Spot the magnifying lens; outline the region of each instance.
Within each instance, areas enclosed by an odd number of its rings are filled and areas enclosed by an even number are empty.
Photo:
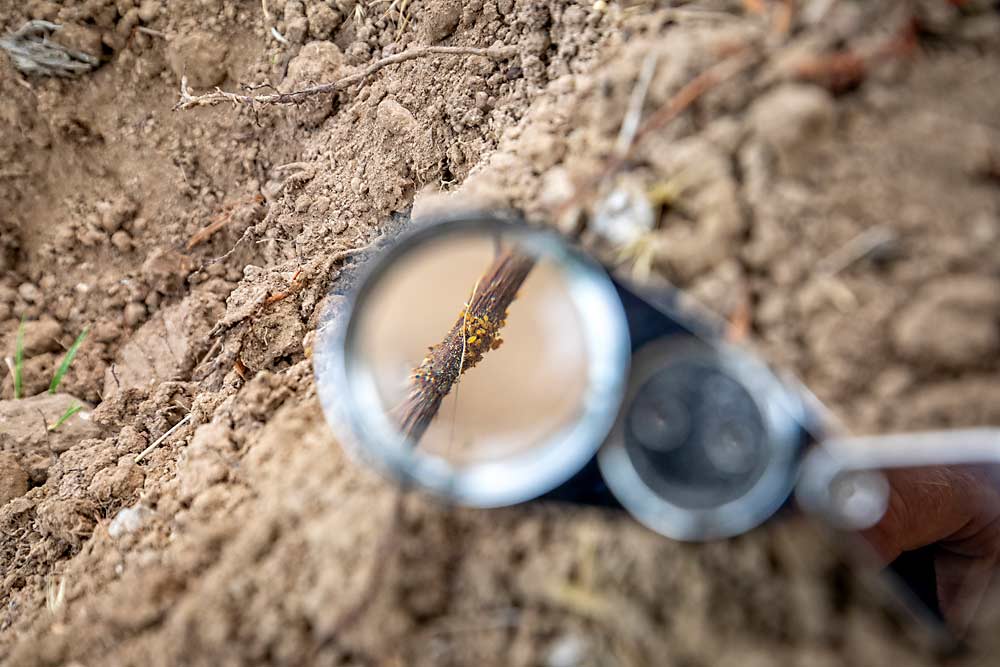
[[[357,457],[399,481],[464,505],[493,508],[543,498],[622,507],[642,523],[668,537],[687,540],[713,539],[745,532],[767,519],[786,501],[794,483],[801,449],[807,440],[803,403],[756,359],[721,342],[716,324],[691,312],[671,289],[642,294],[575,249],[558,233],[487,213],[472,213],[434,221],[406,234],[371,261],[346,305],[320,327],[314,360],[321,403],[341,442]]]

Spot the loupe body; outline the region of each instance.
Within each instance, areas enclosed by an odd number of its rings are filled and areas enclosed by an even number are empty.
[[[487,214],[470,214],[430,223],[402,237],[371,262],[345,307],[321,326],[315,357],[318,387],[324,410],[341,440],[353,454],[401,482],[465,505],[491,508],[542,498],[620,507],[651,529],[674,539],[703,540],[733,536],[758,526],[782,506],[794,485],[803,448],[810,441],[805,403],[754,357],[723,342],[719,323],[685,305],[681,293],[666,287],[645,292],[615,277],[554,232]],[[415,400],[422,405],[439,400],[425,430],[413,434]],[[508,270],[513,261],[530,267],[524,276]],[[506,302],[513,275],[515,298]]]

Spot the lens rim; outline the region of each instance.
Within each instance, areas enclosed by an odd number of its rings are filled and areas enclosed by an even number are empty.
[[[334,320],[324,322],[315,347],[317,389],[325,415],[347,451],[390,476],[449,500],[475,507],[500,507],[519,503],[541,496],[572,477],[592,459],[615,422],[625,392],[630,358],[630,340],[623,306],[607,273],[554,230],[530,225],[508,212],[468,211],[437,218],[405,233],[372,262]],[[425,244],[460,235],[496,235],[515,237],[528,247],[566,268],[569,289],[588,326],[583,331],[588,358],[588,385],[579,419],[539,445],[499,461],[476,462],[456,470],[440,457],[406,446],[385,412],[373,377],[357,354],[359,312],[399,258]]]
[[[804,410],[801,401],[778,380],[765,365],[751,355],[723,342],[710,342],[686,335],[676,335],[651,341],[633,355],[632,370],[620,415],[607,441],[598,454],[598,465],[610,490],[627,511],[638,521],[661,535],[684,541],[701,541],[731,537],[748,531],[764,522],[777,511],[789,496],[795,484],[803,437]],[[689,508],[678,505],[657,494],[642,478],[629,456],[625,443],[627,408],[647,381],[666,366],[681,361],[702,361],[716,365],[744,386],[759,410],[769,437],[768,442],[772,455],[756,483],[744,495],[712,508]]]

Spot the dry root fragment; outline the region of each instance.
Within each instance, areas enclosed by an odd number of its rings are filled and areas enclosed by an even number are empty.
[[[208,240],[217,232],[229,224],[239,204],[250,204],[254,206],[260,205],[264,203],[264,196],[257,194],[248,199],[234,204],[230,204],[224,207],[223,211],[215,215],[211,223],[193,234],[186,245],[186,249],[190,250],[202,243]]]
[[[49,41],[49,36],[60,29],[61,25],[42,20],[33,20],[27,22],[15,32],[0,39],[0,48],[7,52],[16,68],[25,74],[32,75],[69,77],[88,72],[99,65],[99,60],[92,55]]]
[[[384,67],[431,55],[454,55],[477,56],[500,60],[512,57],[517,54],[517,47],[482,48],[455,46],[428,46],[408,50],[377,60],[360,71],[332,82],[320,84],[303,89],[289,92],[258,95],[230,93],[217,88],[212,92],[201,95],[193,95],[188,88],[187,78],[182,76],[181,87],[181,97],[173,110],[182,110],[200,106],[214,106],[226,102],[236,107],[243,105],[254,109],[255,105],[298,104],[315,95],[335,93],[361,82]]]
[[[864,53],[848,50],[807,58],[799,62],[795,67],[795,74],[797,78],[822,85],[835,94],[850,91],[862,83],[867,76],[872,66],[884,61],[902,58],[912,53],[918,45],[917,32],[915,22],[909,18],[903,24],[896,34],[872,52]]]
[[[508,310],[522,284],[534,266],[535,259],[515,251],[506,251],[498,257],[481,280],[465,308],[459,314],[457,320],[444,340],[431,348],[428,355],[413,373],[411,392],[397,412],[401,431],[416,444],[438,411],[443,400],[464,372],[478,364],[487,351],[497,349],[502,343],[499,333],[505,324]]]

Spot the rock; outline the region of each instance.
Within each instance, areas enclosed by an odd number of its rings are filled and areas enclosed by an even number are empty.
[[[203,31],[196,31],[177,38],[169,42],[167,58],[170,66],[178,81],[183,76],[187,76],[189,85],[195,88],[210,88],[222,84],[227,75],[226,62],[228,47],[223,39]]]
[[[95,342],[104,343],[109,343],[118,339],[120,335],[120,328],[116,322],[106,319],[101,319],[92,327],[90,335]]]
[[[297,17],[288,21],[285,33],[285,37],[293,44],[302,44],[304,41],[308,32],[308,20],[304,17]]]
[[[210,345],[209,332],[212,326],[223,314],[223,304],[216,298],[196,292],[179,303],[163,309],[136,331],[120,349],[113,368],[109,367],[105,375],[103,395],[105,399],[122,390],[133,387],[142,388],[160,382],[185,377],[191,370]]]
[[[128,253],[132,248],[132,238],[125,230],[120,230],[113,233],[111,237],[111,243],[120,253]]]
[[[29,303],[39,303],[43,300],[43,295],[37,286],[28,282],[20,284],[17,291],[20,297]]]
[[[546,667],[575,667],[586,664],[587,658],[590,653],[590,646],[586,639],[576,634],[566,634],[556,638],[550,646],[544,663]]]
[[[779,170],[789,176],[804,166],[811,156],[813,147],[817,141],[828,136],[834,126],[835,114],[832,96],[820,87],[802,84],[785,84],[758,99],[751,108],[751,123],[757,136],[774,151],[779,163]]]
[[[57,19],[60,8],[58,4],[44,0],[36,0],[28,3],[29,13],[32,19],[39,19],[53,22]]]
[[[458,26],[462,15],[462,0],[438,0],[427,4],[420,13],[420,24],[418,28],[418,33],[426,43],[432,44],[440,41],[451,35]]]
[[[892,339],[895,351],[903,358],[926,367],[937,367],[958,370],[978,367],[996,358],[1000,351],[1000,279],[969,275],[948,277],[921,289],[910,303],[899,312],[893,324]]]
[[[76,549],[89,538],[101,515],[100,510],[92,499],[76,498],[49,497],[37,506],[36,519],[37,530],[44,536]]]
[[[133,456],[129,455],[120,459],[116,466],[104,468],[96,473],[88,488],[89,494],[106,506],[122,500],[130,500],[133,495],[142,485],[145,479],[145,474],[142,467],[135,463]]]
[[[589,229],[617,248],[625,248],[637,242],[654,229],[656,222],[655,211],[647,193],[647,186],[637,177],[630,174],[623,174],[616,181],[613,188],[597,203]]]
[[[0,508],[10,501],[27,493],[29,486],[29,479],[27,474],[18,462],[15,456],[9,452],[0,452]]]
[[[114,540],[124,535],[136,532],[154,515],[153,511],[146,507],[141,505],[134,506],[121,509],[108,526],[108,533]]]

